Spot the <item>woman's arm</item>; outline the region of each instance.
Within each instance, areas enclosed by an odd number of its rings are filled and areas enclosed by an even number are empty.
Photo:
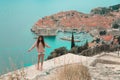
[[[51,47],[49,45],[45,43],[45,46],[49,48]]]
[[[32,46],[28,51],[29,52],[34,48],[36,47],[37,41],[35,41],[35,42]]]

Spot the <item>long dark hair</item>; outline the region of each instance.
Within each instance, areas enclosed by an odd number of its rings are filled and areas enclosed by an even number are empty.
[[[41,38],[41,41],[44,48],[45,46],[45,44],[44,39],[42,35],[40,35],[37,40],[37,47],[39,47],[40,40],[38,39]]]

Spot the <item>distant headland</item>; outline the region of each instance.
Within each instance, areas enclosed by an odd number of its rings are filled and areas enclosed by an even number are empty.
[[[33,32],[37,34],[43,34],[44,32],[44,35],[50,35],[54,36],[55,35],[57,30],[64,30],[75,29],[79,29],[80,31],[83,30],[90,31],[91,29],[98,28],[109,29],[115,25],[117,24],[119,27],[120,21],[119,22],[120,14],[120,4],[117,4],[117,5],[106,7],[100,7],[90,10],[92,11],[88,14],[87,14],[73,10],[64,12],[60,12],[52,15],[50,16],[46,16],[38,20],[33,26],[31,30]]]

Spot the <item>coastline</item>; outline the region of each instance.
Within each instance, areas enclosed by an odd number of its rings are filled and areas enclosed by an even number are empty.
[[[116,20],[120,17],[119,13],[120,15],[120,4],[116,4],[118,5],[115,5],[107,7],[100,7],[92,9],[90,13],[88,14],[86,14],[73,10],[62,12],[57,13],[46,17],[44,17],[40,19],[32,26],[31,31],[35,33],[35,34],[44,34],[42,35],[46,34],[45,32],[49,33],[50,33],[51,36],[51,33],[51,32],[55,34],[56,34],[57,29],[62,31],[66,31],[66,30],[68,31],[72,29],[76,30],[76,29],[80,31],[90,31],[94,29],[94,28],[105,29],[111,29],[113,22],[118,21]],[[42,31],[43,29],[45,31],[44,32],[43,31]],[[42,32],[43,32],[43,33],[40,33]],[[44,29],[47,29],[45,30]]]

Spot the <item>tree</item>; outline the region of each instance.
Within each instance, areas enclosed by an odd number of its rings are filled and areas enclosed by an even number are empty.
[[[120,45],[120,35],[118,38],[118,46],[119,44],[118,49],[118,55],[119,57],[119,53]]]
[[[119,46],[120,44],[120,37],[119,35],[118,40]]]
[[[120,28],[120,18],[119,18],[112,23],[112,28],[116,29]]]
[[[65,54],[68,53],[68,49],[67,51],[66,47],[59,47],[61,48],[53,49],[55,50],[51,52],[47,59],[48,61],[48,59],[52,59],[52,58],[60,56]]]
[[[99,33],[102,37],[102,35],[106,35],[107,32],[104,30],[102,31],[99,32]]]
[[[73,32],[72,33],[71,45],[71,48],[75,47],[74,36]]]
[[[97,38],[96,41],[96,43],[99,43],[100,42],[100,38]]]
[[[112,28],[117,29],[119,28],[119,25],[115,23],[116,24],[113,24]]]
[[[88,41],[86,39],[86,42],[84,46],[85,49],[88,49]]]

